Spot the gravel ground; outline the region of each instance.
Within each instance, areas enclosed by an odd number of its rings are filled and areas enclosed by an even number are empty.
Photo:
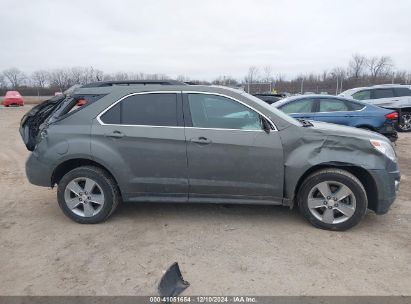
[[[402,174],[402,182],[399,197],[388,214],[379,217],[370,211],[360,224],[347,232],[331,232],[313,228],[296,212],[283,207],[267,206],[242,206],[155,204],[123,204],[107,223],[96,225],[82,225],[74,223],[63,215],[56,201],[56,190],[32,186],[26,180],[24,169],[25,160],[28,155],[18,133],[19,119],[29,108],[7,108],[0,107],[0,194],[0,295],[148,295],[156,293],[156,286],[163,272],[173,261],[178,261],[185,279],[191,283],[184,295],[411,295],[411,133],[401,134],[397,146]]]

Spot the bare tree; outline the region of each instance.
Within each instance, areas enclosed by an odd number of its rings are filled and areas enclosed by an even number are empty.
[[[15,89],[22,85],[24,80],[26,79],[26,77],[24,73],[18,69],[16,68],[9,68],[11,69],[4,70],[3,73],[4,76],[8,81],[13,89]]]
[[[392,71],[393,63],[391,58],[387,56],[382,56],[380,57],[373,57],[367,60],[366,64],[367,64],[372,80],[376,80],[377,78],[386,77],[391,74],[392,74]]]
[[[4,88],[8,85],[6,85],[6,81],[4,75],[2,74],[0,74],[0,88]]]
[[[62,92],[69,88],[72,84],[72,81],[70,77],[71,71],[67,69],[56,69],[52,71],[51,70],[49,80],[51,85],[56,87]]]
[[[251,66],[248,71],[248,73],[246,77],[248,83],[252,83],[256,81],[258,77],[259,71],[257,67],[255,66]]]
[[[263,81],[268,82],[272,82],[273,80],[273,76],[272,67],[270,66],[265,66],[263,70]]]
[[[41,88],[45,88],[47,84],[47,82],[49,78],[49,74],[47,71],[43,70],[36,70],[38,71],[34,71],[31,75],[31,80],[34,86]]]
[[[349,63],[349,67],[348,68],[350,75],[356,79],[359,79],[363,74],[367,63],[367,59],[365,56],[358,54],[354,54],[351,59]]]
[[[119,72],[114,75],[114,80],[121,81],[129,80],[129,75],[127,73],[123,72]]]

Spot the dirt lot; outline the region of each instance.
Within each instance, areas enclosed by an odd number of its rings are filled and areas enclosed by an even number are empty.
[[[184,294],[191,295],[411,295],[411,134],[401,134],[397,147],[402,173],[402,183],[399,197],[388,214],[378,217],[370,211],[358,226],[347,232],[329,232],[313,228],[296,212],[283,207],[261,206],[239,206],[152,204],[123,204],[108,222],[98,225],[78,225],[64,216],[56,203],[56,191],[30,185],[25,178],[24,165],[28,152],[23,145],[18,133],[18,122],[29,107],[4,109],[0,107],[0,191],[2,195],[0,205],[0,295],[142,295],[155,294],[157,284],[163,270],[175,261],[179,262],[185,279],[192,284]]]

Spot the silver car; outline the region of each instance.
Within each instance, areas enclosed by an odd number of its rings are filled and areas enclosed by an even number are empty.
[[[371,104],[397,111],[399,114],[399,119],[397,127],[397,130],[403,132],[411,132],[411,86],[405,85],[385,84],[387,85],[377,85],[369,87],[354,88],[343,92],[339,95],[341,96],[363,101]]]
[[[22,118],[20,132],[27,147],[32,152],[26,163],[26,171],[29,181],[36,185],[47,187],[58,185],[57,200],[64,213],[70,218],[80,223],[97,223],[106,220],[115,210],[121,201],[144,202],[251,204],[283,205],[290,208],[298,207],[303,215],[316,227],[334,230],[348,229],[360,221],[368,208],[379,214],[386,213],[396,197],[400,179],[396,156],[390,142],[384,137],[376,133],[338,125],[294,119],[245,92],[221,87],[187,85],[173,81],[128,81],[124,82],[100,82],[76,88],[67,94],[53,98],[35,107]]]

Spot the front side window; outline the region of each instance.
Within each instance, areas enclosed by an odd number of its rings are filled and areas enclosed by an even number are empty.
[[[286,104],[280,108],[283,112],[288,114],[295,113],[310,113],[314,112],[314,107],[315,99],[307,98],[303,99],[297,100]]]
[[[188,94],[188,100],[192,121],[193,127],[204,128],[232,129],[245,130],[262,130],[262,125],[260,115],[251,109],[236,101],[222,96],[207,94]]]
[[[389,98],[393,97],[393,90],[391,89],[375,89],[374,92],[374,99]]]
[[[177,96],[173,93],[154,93],[150,94],[140,94],[129,96],[111,108],[100,117],[102,121],[107,124],[141,125],[160,126],[177,126]]]
[[[344,101],[337,99],[321,99],[320,101],[320,105],[319,112],[332,112],[343,111],[347,111],[349,110],[347,105]]]
[[[367,100],[371,99],[371,91],[369,90],[362,90],[364,91],[360,91],[353,94],[352,97],[357,100]]]

